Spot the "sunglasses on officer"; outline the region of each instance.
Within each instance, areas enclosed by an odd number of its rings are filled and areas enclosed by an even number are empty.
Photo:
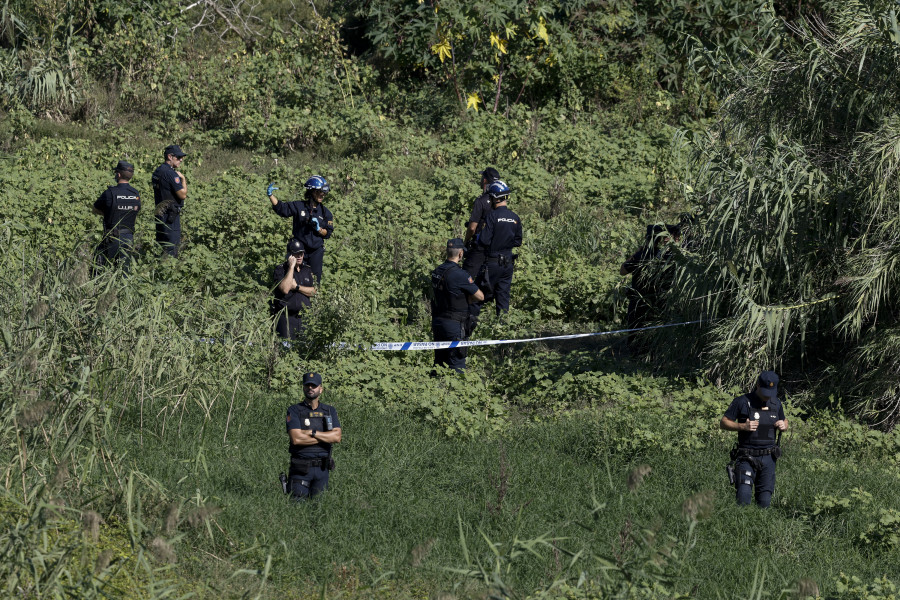
[[[305,255],[305,251],[298,251],[300,252],[294,252],[290,254],[295,257],[302,257]]]

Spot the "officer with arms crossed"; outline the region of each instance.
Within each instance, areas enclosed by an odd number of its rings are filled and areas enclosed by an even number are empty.
[[[334,467],[334,462],[331,456],[333,444],[341,442],[341,429],[336,409],[332,406],[318,402],[323,391],[321,374],[315,373],[306,373],[303,378],[304,401],[289,407],[287,411],[287,431],[290,441],[289,449],[290,455],[290,492],[298,500],[313,496],[327,488],[330,472]]]
[[[477,276],[485,259],[484,250],[477,245],[478,238],[485,224],[486,217],[492,209],[489,195],[486,191],[490,184],[500,179],[499,172],[491,166],[480,172],[483,194],[475,200],[465,235],[465,240],[467,251],[463,267],[473,278]]]
[[[751,504],[754,487],[756,503],[762,508],[768,508],[775,486],[776,461],[782,452],[776,438],[776,430],[782,432],[789,429],[781,401],[777,398],[779,378],[773,371],[765,371],[760,374],[754,391],[735,398],[721,419],[720,427],[726,431],[738,431],[738,441],[731,458],[735,461],[735,471],[736,497],[739,505]]]
[[[295,339],[301,336],[303,329],[301,311],[305,310],[311,306],[311,298],[316,292],[312,271],[304,262],[305,251],[303,246],[297,239],[291,239],[287,246],[287,254],[285,262],[275,267],[274,272],[274,279],[276,286],[273,292],[272,311],[277,316],[276,331],[280,337],[288,339]]]
[[[503,181],[495,181],[488,186],[488,193],[491,199],[492,210],[487,215],[484,228],[479,237],[477,245],[485,254],[485,261],[480,270],[477,282],[485,297],[485,301],[494,299],[497,316],[509,310],[511,287],[514,269],[512,249],[522,245],[522,225],[520,217],[506,206],[511,189]],[[482,302],[472,304],[472,311],[475,318],[480,313]]]
[[[181,214],[187,194],[185,177],[178,169],[181,165],[186,154],[176,145],[170,145],[164,149],[164,162],[153,172],[152,181],[156,211],[156,240],[162,247],[164,253],[174,257],[178,256],[182,238],[181,219]]]
[[[469,274],[460,267],[459,263],[463,253],[464,243],[461,238],[454,238],[447,241],[446,260],[431,273],[433,293],[432,308],[432,333],[435,341],[455,341],[466,340],[471,333],[469,329],[470,315],[469,306],[470,302],[483,300],[484,296]],[[467,352],[466,348],[435,349],[434,364],[448,366],[459,372],[464,371]]]
[[[129,184],[134,174],[134,165],[124,161],[119,161],[114,170],[117,185],[107,188],[93,205],[93,213],[103,216],[104,236],[100,246],[97,261],[98,266],[121,262],[126,273],[130,267],[136,218],[141,208],[140,193]]]
[[[306,252],[306,260],[317,280],[321,283],[323,267],[324,240],[330,238],[334,229],[332,212],[323,205],[324,198],[331,188],[323,176],[314,175],[305,182],[305,199],[288,202],[280,202],[274,195],[274,191],[280,189],[270,182],[266,191],[275,213],[284,218],[293,217],[292,236],[304,245]]]

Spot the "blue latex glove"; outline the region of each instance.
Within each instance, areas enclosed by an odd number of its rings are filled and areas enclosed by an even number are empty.
[[[315,224],[317,232],[318,231],[322,228],[319,223],[319,221],[317,217],[314,217],[310,220]]]
[[[266,190],[267,196],[271,196],[272,195],[274,191],[279,189],[277,186],[276,188],[274,183],[270,183],[267,188]]]

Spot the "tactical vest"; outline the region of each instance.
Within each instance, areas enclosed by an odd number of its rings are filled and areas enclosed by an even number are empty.
[[[456,264],[451,262],[442,264],[434,270],[431,276],[433,292],[432,313],[434,317],[458,320],[467,319],[469,312],[468,301],[462,292],[458,296],[454,296],[447,290],[446,276],[451,269],[462,269]]]
[[[780,401],[776,398],[768,401],[764,407],[755,408],[751,405],[749,397],[745,394],[744,399],[745,403],[738,418],[745,418],[749,420],[755,420],[759,422],[756,430],[751,432],[743,432],[747,435],[741,440],[740,447],[764,448],[776,445],[776,430],[774,423],[779,420]]]
[[[303,402],[300,406],[301,429],[308,430],[315,430],[318,432],[333,430],[333,425],[329,408],[320,403],[315,411]],[[292,447],[294,456],[328,456],[331,444],[319,441],[317,445],[311,446]]]

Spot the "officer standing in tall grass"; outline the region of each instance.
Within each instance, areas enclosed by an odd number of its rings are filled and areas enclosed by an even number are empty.
[[[294,498],[300,500],[314,496],[327,488],[330,471],[334,469],[332,450],[334,444],[341,442],[342,432],[336,409],[332,406],[319,402],[323,390],[321,374],[311,372],[304,375],[303,382],[304,401],[289,407],[287,411],[287,431],[289,438],[290,466],[289,475],[290,485],[289,490]]]
[[[521,218],[508,208],[508,198],[512,191],[505,182],[497,180],[489,185],[487,191],[491,199],[492,209],[486,217],[484,227],[478,239],[477,246],[485,255],[485,260],[480,270],[476,282],[484,294],[484,301],[494,300],[497,317],[509,311],[515,256],[511,251],[522,244],[523,230]],[[476,319],[480,313],[482,301],[472,304],[471,312]]]
[[[100,245],[97,260],[98,267],[121,263],[124,271],[129,271],[133,249],[136,218],[141,208],[140,193],[129,183],[135,173],[133,165],[125,161],[118,161],[114,171],[117,185],[108,187],[93,205],[93,213],[103,216],[104,235]]]
[[[755,502],[762,508],[768,508],[775,488],[776,463],[781,454],[779,441],[781,432],[788,430],[788,422],[785,416],[782,402],[778,398],[779,376],[771,371],[764,371],[759,376],[754,390],[734,399],[719,423],[723,430],[738,432],[738,441],[732,453],[737,503],[745,506],[752,502],[755,490]]]
[[[305,182],[305,199],[281,203],[274,195],[274,191],[280,189],[271,182],[267,187],[266,192],[272,204],[273,212],[284,218],[292,217],[292,237],[300,241],[305,246],[306,260],[319,283],[322,279],[324,250],[324,240],[330,238],[334,229],[332,212],[322,203],[331,189],[327,181],[323,176],[314,175]]]
[[[446,250],[446,260],[431,273],[433,295],[432,302],[432,330],[434,341],[459,341],[468,339],[471,332],[472,317],[469,308],[470,302],[482,301],[485,297],[470,275],[459,266],[463,253],[464,241],[458,237],[448,240]],[[450,348],[434,350],[434,366],[448,366],[461,373],[466,367],[467,348]]]
[[[164,255],[178,256],[182,239],[181,216],[187,194],[186,181],[184,176],[179,169],[186,155],[178,145],[170,145],[164,149],[164,162],[153,172],[152,179],[156,209],[156,240],[162,247]]]
[[[475,199],[465,235],[465,245],[467,250],[463,267],[473,278],[477,277],[485,258],[484,250],[476,244],[486,221],[487,216],[492,209],[488,187],[494,182],[500,180],[500,173],[494,167],[488,167],[480,173],[480,181],[483,194]]]

